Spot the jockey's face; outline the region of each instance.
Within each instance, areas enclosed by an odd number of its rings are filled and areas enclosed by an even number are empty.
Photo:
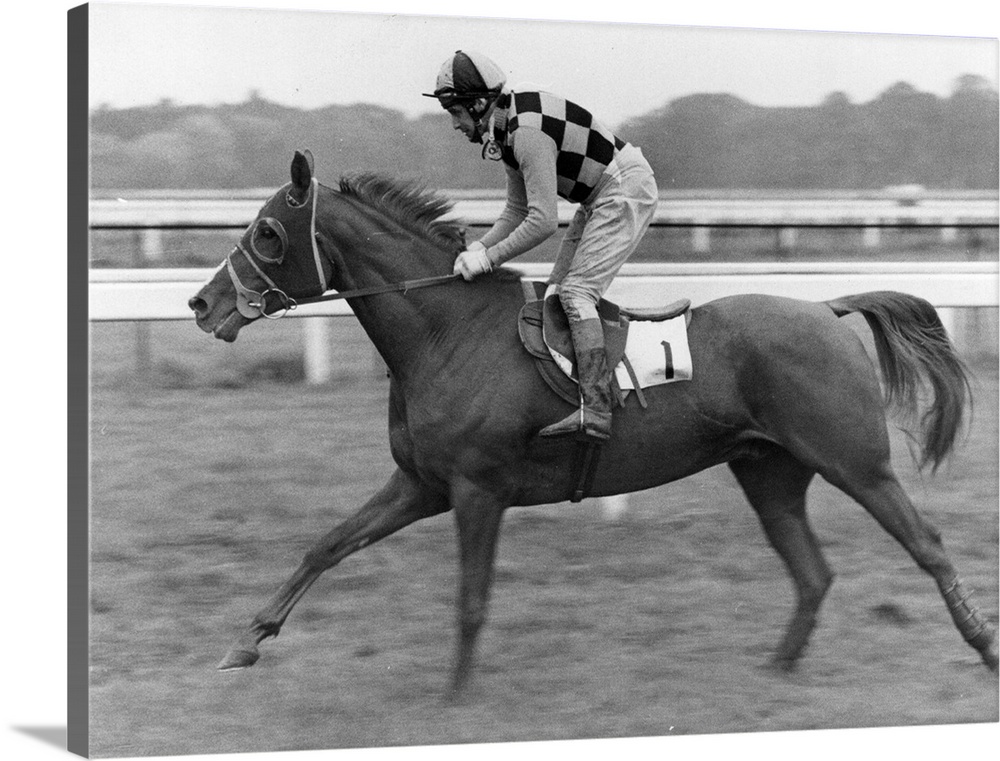
[[[453,129],[461,131],[471,142],[476,142],[479,137],[477,126],[475,122],[464,105],[455,104],[447,109],[451,117]]]

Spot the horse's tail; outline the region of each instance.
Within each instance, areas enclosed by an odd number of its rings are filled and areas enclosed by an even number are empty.
[[[899,292],[879,291],[843,297],[826,302],[838,317],[857,312],[863,315],[872,331],[885,387],[886,403],[919,419],[921,453],[918,459],[921,470],[929,464],[934,472],[952,450],[963,424],[966,406],[971,403],[971,388],[967,368],[958,356],[934,307],[923,299]],[[927,408],[921,416],[921,393],[928,383],[932,393]]]

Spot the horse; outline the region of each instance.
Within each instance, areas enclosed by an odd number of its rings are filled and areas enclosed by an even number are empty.
[[[224,263],[189,302],[199,328],[223,341],[234,342],[242,328],[260,318],[277,318],[300,304],[327,298],[345,298],[389,370],[388,429],[395,469],[381,490],[314,544],[294,571],[240,634],[217,668],[224,670],[247,668],[260,658],[258,644],[277,635],[293,607],[317,578],[349,555],[421,519],[453,511],[460,553],[456,648],[446,695],[462,695],[470,679],[478,636],[486,619],[501,518],[509,507],[561,503],[570,497],[577,441],[540,438],[538,430],[564,417],[571,408],[544,383],[519,338],[515,322],[526,299],[520,274],[507,267],[468,282],[451,273],[455,257],[464,246],[464,233],[447,199],[419,184],[364,173],[341,177],[338,189],[318,183],[311,153],[295,151],[288,181],[266,202]],[[604,444],[592,478],[589,496],[609,496],[661,485],[727,463],[795,584],[796,606],[770,664],[780,670],[794,669],[805,649],[834,576],[806,516],[806,491],[817,474],[863,506],[935,582],[958,631],[994,674],[998,663],[996,635],[948,557],[938,530],[917,511],[891,468],[887,416],[896,410],[917,415],[913,434],[919,467],[935,470],[953,451],[971,395],[968,375],[933,307],[921,298],[882,290],[817,303],[760,295],[735,295],[690,309],[690,351],[695,371],[692,380],[648,388],[645,408],[632,401],[614,410],[611,440]],[[856,330],[838,318],[855,312],[863,315],[874,337],[877,361],[871,358]]]

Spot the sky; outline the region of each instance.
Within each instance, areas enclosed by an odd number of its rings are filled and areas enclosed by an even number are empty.
[[[143,106],[167,98],[186,105],[242,102],[252,90],[275,102],[303,108],[367,102],[393,107],[411,116],[437,109],[436,102],[419,94],[431,90],[441,62],[457,49],[479,50],[505,69],[509,82],[541,85],[579,102],[611,125],[662,106],[677,97],[702,92],[728,92],[761,106],[815,105],[831,92],[842,91],[854,102],[867,102],[896,82],[905,81],[923,91],[947,97],[959,75],[975,74],[997,87],[998,49],[995,30],[986,19],[958,29],[957,34],[985,36],[930,36],[940,26],[931,15],[921,23],[908,8],[906,19],[874,14],[852,23],[810,25],[806,16],[759,13],[690,14],[675,9],[639,12],[619,7],[613,18],[593,12],[593,4],[579,3],[571,16],[540,0],[534,4],[533,19],[463,18],[446,14],[490,14],[488,6],[441,2],[389,3],[314,2],[271,2],[202,5],[126,3],[91,4],[90,49],[90,106]],[[515,17],[528,15],[520,5],[505,3],[502,8]],[[862,33],[787,30],[863,29]],[[747,24],[769,26],[777,29],[746,29]],[[545,16],[571,20],[544,21]],[[907,34],[881,33],[897,29]]]

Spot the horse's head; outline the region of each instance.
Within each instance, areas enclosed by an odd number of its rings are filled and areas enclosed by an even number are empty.
[[[446,216],[452,207],[447,199],[412,182],[402,182],[369,173],[341,179],[339,190],[319,185],[314,175],[311,154],[296,152],[291,165],[291,180],[266,203],[216,273],[189,302],[200,328],[228,342],[234,341],[242,327],[261,317],[278,317],[334,287],[339,293],[331,298],[356,298],[389,291],[408,291],[416,281],[429,280],[436,283],[451,280],[454,257],[465,247],[463,227]]]
[[[309,153],[296,152],[291,167],[291,182],[280,189],[262,208],[229,255],[213,276],[188,303],[194,312],[199,327],[230,343],[235,340],[241,328],[260,317],[269,317],[282,314],[294,305],[294,299],[318,295],[328,289],[334,265],[319,247],[315,226],[319,186],[313,175],[312,157]]]

